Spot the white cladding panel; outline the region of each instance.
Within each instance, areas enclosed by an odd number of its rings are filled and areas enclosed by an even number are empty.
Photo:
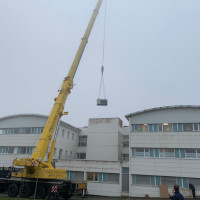
[[[133,197],[145,197],[146,194],[150,196],[148,197],[160,197],[160,191],[159,187],[152,186],[140,185],[131,185],[129,189],[130,191],[130,196]]]
[[[47,119],[47,117],[38,115],[39,116],[33,115],[15,115],[4,118],[1,118],[0,121],[0,128],[13,128],[30,127],[44,127]]]
[[[122,127],[122,123],[120,119],[118,118],[107,118],[103,119],[90,119],[88,128],[87,133],[88,136],[87,141],[86,159],[89,160],[98,160],[113,161],[117,161],[120,159],[119,156],[120,146],[119,139],[119,135]]]
[[[138,113],[137,115],[133,115],[129,120],[131,124],[144,124],[163,123],[186,123],[195,122],[199,123],[200,121],[200,108],[193,108],[190,107],[186,108],[170,108],[157,110],[153,110],[151,111]]]
[[[164,158],[131,158],[130,163],[131,166],[130,171],[131,174],[145,175],[166,176],[183,177],[187,177],[200,178],[200,173],[198,169],[200,168],[200,164],[199,160],[195,159],[179,159],[175,158],[170,159]]]
[[[130,147],[140,147],[159,148],[199,148],[200,134],[200,132],[143,132],[137,133],[133,132],[129,135],[131,136],[130,141]]]
[[[103,183],[88,182],[87,185],[88,193],[89,195],[93,195],[106,196],[117,197],[121,196],[121,189],[120,184]]]
[[[116,173],[120,174],[121,170],[121,166],[120,162],[99,161],[94,161],[80,160],[58,160],[58,162],[56,162],[56,167],[59,168],[65,169],[68,171],[78,171],[93,172],[97,172],[112,173]]]

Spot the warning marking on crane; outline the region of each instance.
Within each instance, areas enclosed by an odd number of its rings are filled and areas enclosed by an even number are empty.
[[[30,165],[32,166],[36,166],[36,162],[34,161],[30,161]]]
[[[58,186],[52,186],[51,192],[54,193],[56,193],[57,192]]]

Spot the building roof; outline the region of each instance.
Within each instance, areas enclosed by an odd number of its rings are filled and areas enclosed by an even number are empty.
[[[200,106],[194,105],[176,105],[172,106],[169,106],[159,107],[147,109],[140,111],[139,111],[125,115],[125,116],[127,119],[128,121],[129,119],[129,118],[137,115],[149,112],[152,112],[160,110],[174,109],[185,108],[195,108],[200,109]]]
[[[27,117],[25,116],[34,117],[39,117],[48,119],[49,116],[45,115],[37,114],[27,113],[29,114],[16,114],[7,116],[0,118],[0,121],[3,120],[16,117]],[[74,130],[75,131],[80,132],[80,129],[73,126],[61,120],[60,123],[61,125],[62,123],[62,125]]]

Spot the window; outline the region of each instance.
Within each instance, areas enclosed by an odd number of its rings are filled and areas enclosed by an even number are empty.
[[[122,154],[122,161],[129,161],[129,154]]]
[[[74,132],[72,135],[72,142],[74,139]]]
[[[62,137],[64,137],[65,130],[63,128],[62,133]]]
[[[198,178],[188,178],[188,183],[192,183],[195,187],[200,187],[200,179]]]
[[[186,131],[193,131],[193,127],[192,123],[186,123],[184,124],[183,125],[183,130]]]
[[[136,125],[132,125],[132,128],[134,132],[147,132],[148,130],[148,125],[146,124],[134,124]]]
[[[157,132],[158,130],[158,125],[156,124],[149,124],[148,127],[149,132]]]
[[[12,146],[8,147],[8,152],[9,154],[13,154],[14,152],[14,147],[10,147]]]
[[[135,182],[136,180],[135,184],[142,185],[150,185],[150,176],[142,175],[135,175]]]
[[[170,177],[165,176],[161,177],[161,184],[164,185],[173,186],[176,182],[176,177]]]
[[[54,148],[54,157],[56,154],[56,150],[58,149]]]
[[[135,157],[149,157],[150,156],[149,149],[145,148],[136,148],[134,153],[135,155]]]
[[[194,131],[198,131],[199,129],[199,127],[197,123],[194,123],[193,125],[193,129]]]
[[[67,171],[67,180],[82,181],[84,180],[84,172],[78,171]]]
[[[123,136],[123,140],[129,140],[129,135],[123,135],[122,138]]]
[[[197,158],[200,158],[200,149],[197,149]]]
[[[77,159],[86,159],[86,153],[77,153]]]
[[[179,132],[183,131],[183,124],[182,123],[178,123],[178,130]]]
[[[70,158],[72,158],[72,151],[70,151]]]
[[[185,152],[185,157],[188,158],[196,158],[196,149],[186,149]]]
[[[60,149],[59,152],[59,159],[62,159],[63,153],[63,149]]]
[[[43,129],[43,127],[32,127],[28,128],[6,128],[0,129],[0,134],[38,134],[42,133]]]
[[[67,158],[67,149],[65,152],[65,158]]]
[[[124,141],[123,143],[123,147],[129,147],[129,141]]]
[[[70,134],[69,130],[67,134],[67,139],[69,139]]]
[[[166,132],[171,132],[172,130],[172,124],[168,123],[164,123],[163,126],[163,131]]]
[[[94,172],[87,172],[87,180],[90,181],[97,181],[98,173]]]
[[[17,152],[17,154],[32,154],[33,150],[33,147],[18,147]]]
[[[174,158],[175,156],[174,149],[159,149],[159,156],[162,158]]]
[[[87,146],[87,136],[79,136],[78,146]]]
[[[6,154],[8,151],[8,147],[0,147],[0,154]]]
[[[98,173],[97,176],[98,176],[97,179],[99,182],[103,182],[114,183],[119,183],[119,174],[109,173]]]
[[[159,132],[162,132],[163,131],[163,127],[162,124],[158,124],[158,128]]]

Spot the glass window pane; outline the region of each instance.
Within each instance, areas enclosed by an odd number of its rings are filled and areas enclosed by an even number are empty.
[[[119,183],[119,174],[117,174],[107,173],[106,176],[106,182],[113,183]],[[105,181],[105,176],[104,179]]]
[[[135,151],[135,156],[138,157],[144,157],[144,148],[136,148]]]
[[[154,131],[155,132],[159,131],[158,130],[158,125],[156,124],[153,125]]]
[[[165,157],[165,154],[164,149],[159,149],[159,156],[161,157]]]
[[[161,184],[164,185],[173,186],[176,182],[176,177],[161,177]]]
[[[14,147],[8,147],[8,152],[9,154],[13,154],[14,152]]]
[[[149,149],[145,148],[145,157],[149,157],[150,155]]]
[[[169,158],[173,158],[174,156],[174,149],[165,149],[165,157]]]
[[[163,131],[167,132],[171,132],[172,130],[172,124],[168,123],[164,123],[163,126]]]
[[[150,176],[140,175],[136,175],[136,184],[143,185],[150,185]]]
[[[183,130],[186,131],[193,131],[193,128],[192,123],[186,123],[188,124],[183,124]]]
[[[142,132],[143,130],[143,124],[137,124],[136,126],[135,124],[135,128],[134,132]]]
[[[178,125],[178,131],[183,131],[183,125],[184,124],[180,123]]]
[[[153,125],[151,124],[148,125],[149,129],[149,132],[153,132]]]
[[[173,125],[173,131],[176,132],[177,130],[177,124],[175,122]]]
[[[196,123],[193,124],[194,128],[194,131],[198,131],[199,129],[198,128],[198,124]]]
[[[196,158],[196,149],[186,149],[185,152],[185,157],[188,158]]]
[[[162,124],[159,124],[158,127],[160,132],[164,131],[163,130],[162,128]]]

